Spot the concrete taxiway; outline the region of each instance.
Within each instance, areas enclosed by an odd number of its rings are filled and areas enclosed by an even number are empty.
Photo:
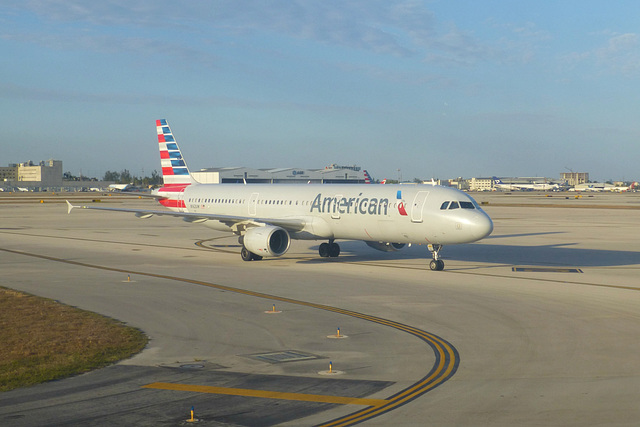
[[[143,352],[116,365],[84,375],[0,394],[0,425],[185,425],[192,407],[200,425],[426,425],[636,425],[640,415],[640,310],[640,193],[587,195],[522,193],[496,194],[474,194],[495,221],[493,236],[475,244],[445,247],[442,253],[446,263],[445,272],[430,272],[426,247],[414,247],[392,253],[377,252],[360,242],[341,242],[342,254],[338,259],[319,259],[316,242],[295,242],[285,257],[248,263],[241,261],[236,238],[172,218],[137,219],[133,215],[93,211],[67,212],[62,198],[48,195],[0,195],[0,285],[21,290],[117,318],[146,332],[152,340]],[[156,207],[152,201],[79,195],[94,203]],[[334,339],[338,327],[345,338]]]

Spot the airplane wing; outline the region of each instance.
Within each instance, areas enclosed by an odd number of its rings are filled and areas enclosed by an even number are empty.
[[[260,225],[270,224],[276,226],[282,227],[288,231],[297,232],[303,230],[306,224],[305,219],[295,218],[271,218],[267,219],[254,217],[199,213],[182,212],[129,208],[122,208],[95,206],[80,206],[72,205],[67,199],[68,211],[69,214],[73,208],[135,213],[137,217],[145,219],[155,215],[160,216],[166,216],[181,217],[184,221],[196,223],[204,222],[208,220],[216,220],[230,225],[242,223]]]
[[[168,197],[165,195],[160,195],[156,193],[152,192],[142,192],[124,191],[116,190],[114,191],[110,191],[111,194],[116,194],[120,196],[131,197],[131,198],[135,197],[144,198],[162,199]]]
[[[166,198],[166,196],[162,196],[154,193],[146,192],[148,193],[142,192],[133,192],[117,191],[113,191],[115,192],[111,192],[111,194],[115,194],[123,196],[129,196],[143,198],[152,198],[157,200],[159,199]]]

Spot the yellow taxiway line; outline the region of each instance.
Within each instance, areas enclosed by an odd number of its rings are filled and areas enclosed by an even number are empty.
[[[323,395],[281,392],[234,388],[170,383],[158,382],[142,386],[144,388],[179,391],[186,391],[202,393],[218,394],[251,397],[300,401],[339,404],[351,404],[369,406],[381,406],[389,402],[387,400]]]

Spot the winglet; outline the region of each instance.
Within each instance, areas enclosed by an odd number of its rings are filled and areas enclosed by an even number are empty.
[[[73,205],[67,200],[66,201],[68,208],[68,214],[70,214],[71,210],[76,207],[78,207]]]

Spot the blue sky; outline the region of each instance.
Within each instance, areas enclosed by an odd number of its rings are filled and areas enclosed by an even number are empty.
[[[53,158],[63,161],[65,171],[100,177],[108,170],[129,170],[136,176],[160,169],[156,143],[155,118],[167,118],[191,169],[228,166],[321,168],[332,163],[362,165],[376,178],[439,178],[483,176],[559,176],[560,171],[590,172],[592,180],[640,179],[640,30],[638,1],[391,1],[387,0],[337,1],[252,0],[204,1],[126,0],[91,2],[82,0],[0,1],[0,124],[0,164]]]

